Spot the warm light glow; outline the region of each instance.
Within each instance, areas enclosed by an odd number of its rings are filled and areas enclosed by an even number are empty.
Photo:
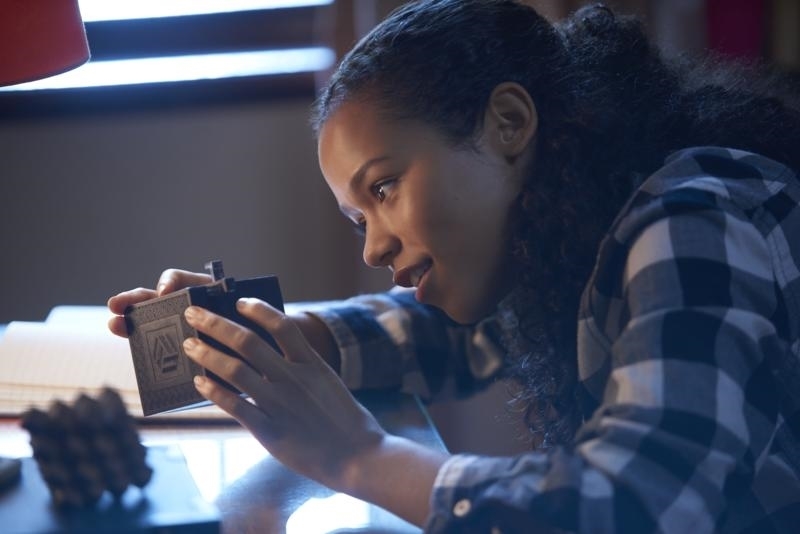
[[[287,520],[285,534],[325,534],[338,531],[355,531],[370,526],[370,515],[369,504],[363,501],[341,493],[337,493],[327,498],[311,498],[298,507]]]
[[[266,9],[323,5],[330,4],[333,0],[134,0],[79,0],[83,21],[88,22],[156,18],[255,10]]]
[[[307,48],[303,49],[277,50],[145,58],[90,62],[72,71],[42,80],[0,88],[3,91],[57,89],[187,81],[306,72],[312,72],[329,68],[335,60],[333,50],[326,48]]]
[[[185,460],[188,468],[203,498],[212,503],[226,487],[242,476],[252,467],[269,456],[269,452],[249,434],[238,436],[229,436],[225,432],[215,433],[212,429],[205,437],[182,437],[173,433],[160,434],[156,433],[143,436],[143,442],[147,447],[162,446],[177,448],[176,453],[181,455]],[[195,429],[182,431],[189,435],[194,436],[203,434]],[[2,449],[5,455],[8,448]]]
[[[249,469],[269,455],[260,443],[251,436],[237,438],[194,440],[185,440],[180,442],[180,447],[193,478],[204,498],[209,502],[213,502],[224,488],[242,476]]]

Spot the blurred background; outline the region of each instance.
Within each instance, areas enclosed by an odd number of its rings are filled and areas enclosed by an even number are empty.
[[[279,275],[285,301],[332,299],[390,287],[390,275],[362,266],[361,243],[339,211],[318,170],[315,144],[307,121],[316,91],[342,53],[402,1],[398,0],[81,0],[92,58],[88,64],[64,75],[0,91],[0,322],[43,319],[52,307],[61,304],[103,304],[111,294],[137,286],[153,287],[163,268],[172,267],[201,271],[206,260],[223,259],[228,276]],[[653,38],[670,54],[696,54],[708,50],[746,60],[764,60],[796,79],[800,71],[800,2],[791,0],[618,0],[607,3],[619,11],[643,17]],[[432,407],[432,414],[450,450],[504,454],[519,445],[497,437],[510,430],[480,404],[503,392],[493,389],[484,398]],[[528,0],[546,17],[558,21],[586,1]]]
[[[315,145],[308,126],[308,112],[317,89],[338,57],[401,0],[161,0],[157,1],[83,0],[81,6],[93,59],[86,65],[60,77],[0,90],[0,321],[39,320],[56,304],[103,304],[109,295],[138,285],[153,286],[160,272],[168,266],[201,271],[206,260],[223,259],[229,276],[279,275],[286,301],[338,298],[388,287],[389,276],[361,266],[360,243],[338,210],[318,171]],[[620,0],[608,2],[617,10],[644,16],[653,35],[670,53],[694,53],[709,47],[732,55],[763,58],[792,73],[798,69],[800,4],[794,0]],[[558,21],[585,1],[528,0],[547,17]],[[167,57],[172,63],[146,61]]]

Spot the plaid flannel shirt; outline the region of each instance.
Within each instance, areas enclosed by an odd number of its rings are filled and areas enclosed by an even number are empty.
[[[753,154],[713,146],[678,151],[634,193],[601,245],[596,266],[582,298],[578,331],[578,366],[588,417],[571,446],[503,458],[454,454],[441,469],[434,485],[427,533],[572,531],[587,532],[797,532],[800,527],[800,443],[799,435],[800,355],[800,182],[785,166]],[[330,326],[342,352],[342,376],[349,387],[397,387],[433,398],[449,392],[464,393],[485,383],[499,368],[502,354],[492,341],[491,328],[516,328],[513,312],[501,303],[496,315],[470,329],[456,326],[435,310],[416,303],[406,290],[318,306],[316,313]]]

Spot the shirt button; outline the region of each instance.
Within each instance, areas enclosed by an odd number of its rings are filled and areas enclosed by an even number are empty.
[[[490,534],[502,534],[502,531],[497,527],[492,527]]]
[[[453,511],[454,515],[458,517],[463,517],[468,514],[471,508],[471,502],[467,499],[462,499],[457,502],[454,506]]]

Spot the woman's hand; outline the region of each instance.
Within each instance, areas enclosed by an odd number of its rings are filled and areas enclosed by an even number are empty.
[[[288,467],[333,488],[345,491],[349,490],[348,474],[352,465],[367,456],[370,450],[379,448],[385,437],[385,432],[370,414],[352,396],[336,374],[317,354],[292,320],[264,302],[254,299],[241,299],[237,304],[238,312],[265,328],[273,337],[283,355],[255,333],[228,319],[196,306],[187,308],[185,316],[191,326],[222,343],[240,355],[241,359],[230,356],[195,338],[188,338],[184,344],[185,353],[197,363],[248,395],[251,401],[245,399],[209,378],[197,377],[194,381],[199,392],[234,417],[256,437],[271,454]]]
[[[127,330],[123,315],[128,306],[176,291],[187,287],[207,284],[213,281],[211,275],[175,269],[168,269],[161,274],[155,290],[141,287],[123,292],[110,298],[107,304],[108,308],[115,316],[109,320],[108,326],[112,333],[122,337],[127,337]]]
[[[260,325],[272,335],[283,355],[252,331],[209,311],[193,306],[187,309],[186,318],[190,325],[235,351],[242,359],[227,355],[194,338],[187,340],[184,349],[188,356],[249,396],[247,400],[207,377],[198,377],[195,384],[199,392],[234,417],[255,436],[274,457],[290,468],[335,489],[375,503],[420,526],[428,515],[430,494],[437,472],[447,455],[403,438],[387,435],[374,418],[352,396],[333,369],[338,367],[339,353],[332,335],[322,321],[305,312],[289,317],[265,303],[254,299],[243,299],[237,305],[238,312]],[[187,287],[211,283],[210,275],[171,269],[163,273],[155,290],[140,287],[109,298],[108,307],[117,316],[108,321],[111,331],[123,337],[127,336],[123,313],[128,306]],[[310,345],[308,340],[313,341],[317,350]]]

